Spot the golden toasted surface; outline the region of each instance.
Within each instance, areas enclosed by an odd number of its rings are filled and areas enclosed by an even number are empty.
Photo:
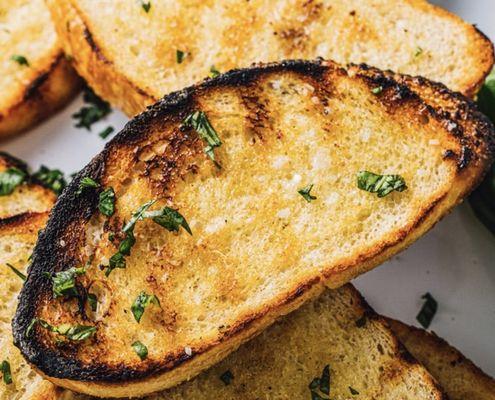
[[[381,68],[414,75],[420,75],[445,84],[452,89],[474,97],[494,63],[493,47],[489,40],[475,28],[454,15],[423,0],[256,0],[240,2],[235,0],[210,1],[200,0],[171,0],[153,1],[147,13],[139,2],[120,2],[117,9],[115,0],[47,0],[66,52],[72,56],[77,70],[101,96],[123,109],[128,115],[134,115],[167,93],[190,85],[211,74],[211,70],[224,72],[234,68],[246,67],[255,62],[279,61],[286,59],[313,59],[321,57],[343,63],[365,63]]]
[[[365,303],[357,291],[349,284],[337,290],[326,290],[320,298],[305,305],[295,312],[279,321],[256,338],[247,343],[220,363],[196,378],[175,388],[150,397],[149,400],[218,399],[237,399],[242,400],[263,399],[311,399],[311,392],[308,387],[313,378],[320,377],[325,366],[330,365],[330,398],[353,398],[350,388],[358,392],[360,399],[442,399],[443,395],[427,371],[406,354],[387,326]],[[72,399],[82,399],[82,396],[72,395]]]
[[[0,97],[0,138],[27,129],[60,108],[68,102],[77,91],[79,87],[79,79],[63,55],[61,46],[56,34],[48,11],[43,0],[0,0],[0,86],[2,90]]]
[[[61,391],[48,381],[44,380],[31,369],[18,350],[13,344],[11,322],[17,303],[17,297],[24,282],[6,265],[9,264],[25,275],[29,261],[29,259],[38,235],[38,231],[43,228],[48,218],[48,213],[25,213],[6,219],[0,219],[0,336],[0,362],[7,360],[10,365],[13,383],[9,384],[1,383],[0,388],[0,400],[46,400],[57,399]]]
[[[69,388],[101,396],[140,395],[170,387],[210,367],[274,321],[320,293],[325,285],[336,288],[407,246],[463,198],[481,177],[492,159],[494,127],[465,100],[442,87],[400,76],[402,85],[388,75],[364,67],[345,70],[332,63],[291,62],[234,72],[168,97],[131,122],[73,182],[60,199],[37,246],[31,275],[23,290],[14,326],[16,341],[27,358],[54,382]],[[147,218],[137,223],[134,230],[136,241],[123,269],[116,269],[107,277],[103,272],[123,239],[122,226],[140,206],[152,199],[159,200],[149,210],[167,206],[178,210],[186,219],[193,233],[172,233]],[[76,301],[53,299],[50,282],[42,273],[87,264],[92,265],[77,279],[84,288],[98,291],[99,309],[83,318]],[[26,338],[25,331],[34,316],[54,324],[90,324],[98,329],[92,339],[56,346],[58,336],[37,325],[36,334]],[[403,176],[408,189],[382,198],[357,188],[356,177],[360,170]],[[194,129],[184,127],[183,120],[194,110],[204,112],[223,143],[213,151],[220,170],[204,152],[205,144]],[[104,188],[113,187],[116,197],[116,212],[110,219],[97,212],[98,190],[77,191],[82,177],[91,176]],[[138,324],[130,308],[140,291],[157,296],[162,307],[150,304]],[[131,346],[137,339],[148,347],[148,357],[141,361]],[[426,99],[434,92],[443,104],[427,104],[404,84],[408,84]],[[314,200],[308,203],[297,191],[312,183]],[[455,115],[448,111],[450,102],[460,103]]]
[[[466,399],[481,400],[491,400],[495,399],[495,380],[488,376],[461,353],[435,334],[406,325],[398,321],[392,320],[388,320],[389,324],[394,332],[411,353],[420,361],[441,384],[449,398],[452,400],[462,400]]]
[[[36,183],[26,180],[26,182],[16,187],[12,194],[0,196],[0,219],[11,217],[20,214],[28,212],[45,212],[50,210],[54,203],[56,198],[54,192]],[[16,167],[23,168],[19,161],[6,154],[0,152],[0,173],[5,171],[12,167]]]

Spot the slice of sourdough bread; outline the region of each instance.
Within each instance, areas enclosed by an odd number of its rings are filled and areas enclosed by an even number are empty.
[[[32,213],[28,212],[4,219],[0,219],[0,291],[1,295],[0,310],[0,363],[5,361],[9,363],[13,383],[0,382],[0,400],[44,400],[59,399],[63,391],[39,376],[27,363],[13,343],[11,325],[11,320],[17,304],[17,297],[23,283],[22,279],[11,269],[9,265],[16,269],[23,274],[26,274],[29,259],[38,235],[38,231],[44,227],[49,213]]]
[[[411,354],[425,366],[429,371],[441,384],[446,393],[451,400],[462,400],[466,399],[479,400],[495,400],[495,380],[487,375],[456,349],[449,345],[446,341],[439,337],[435,333],[412,327],[395,320],[388,320],[392,329]]]
[[[445,397],[429,373],[410,356],[392,334],[383,318],[376,315],[350,284],[336,290],[326,290],[320,298],[305,305],[295,312],[279,321],[256,338],[240,347],[237,351],[215,366],[192,380],[172,389],[147,398],[151,400],[181,400],[190,399],[221,400],[234,399],[241,400],[264,399],[278,400],[287,399],[319,399],[312,396],[312,391],[323,395],[319,389],[311,390],[309,386],[313,379],[321,377],[323,369],[328,365],[330,370],[329,380],[330,394],[321,399],[368,399],[395,400],[444,399]],[[71,394],[69,400],[82,400],[88,397]]]
[[[137,396],[173,386],[216,363],[285,314],[320,294],[325,286],[337,287],[379,264],[417,239],[465,196],[483,176],[492,159],[494,128],[468,100],[428,81],[385,73],[362,66],[345,69],[331,62],[298,62],[266,65],[232,72],[169,96],[132,121],[74,180],[57,202],[46,229],[36,247],[32,270],[22,293],[14,324],[15,341],[27,359],[51,380],[67,388],[100,396]],[[83,292],[97,285],[103,302],[100,313],[82,312],[75,298],[53,297],[53,282],[46,274],[83,266],[88,265],[75,279]],[[383,186],[399,190],[378,198],[375,186],[356,182],[364,170],[386,175]],[[54,326],[64,324],[88,326],[85,340],[74,341],[47,328],[46,322]],[[137,319],[132,306],[143,290],[147,296],[145,314]],[[146,359],[140,360],[132,345],[139,340],[150,350]],[[146,203],[150,207],[144,220],[132,215]],[[46,321],[33,327],[32,335],[25,334],[33,319]],[[109,187],[115,192],[115,213],[110,212],[112,203]]]
[[[237,68],[250,66],[254,62],[280,61],[286,59],[313,59],[320,57],[344,63],[364,63],[407,74],[420,75],[445,84],[450,88],[474,97],[491,68],[494,58],[492,44],[482,33],[456,16],[423,0],[254,0],[242,2],[234,0],[211,1],[197,0],[174,0],[143,2],[117,2],[110,0],[48,0],[48,4],[65,50],[73,59],[75,68],[99,95],[125,111],[129,115],[134,115],[166,94],[192,84],[207,76]]]
[[[49,211],[55,202],[56,196],[54,192],[31,180],[28,174],[24,163],[5,153],[0,152],[0,174],[4,174],[8,171],[14,169],[20,171],[25,177],[21,183],[16,186],[12,193],[0,195],[0,219],[11,217],[20,214],[28,212],[44,212]]]
[[[78,91],[80,86],[80,80],[64,55],[48,10],[43,0],[0,0],[0,86],[2,90],[0,96],[0,138],[25,130],[64,106]]]

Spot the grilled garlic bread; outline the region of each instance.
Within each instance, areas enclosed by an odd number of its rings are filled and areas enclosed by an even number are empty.
[[[49,13],[43,0],[0,0],[0,85],[2,92],[0,99],[0,138],[25,130],[64,106],[78,91],[80,86],[80,80],[64,55]]]
[[[347,285],[337,290],[326,290],[320,298],[305,305],[295,312],[278,322],[217,365],[187,383],[148,398],[155,400],[213,399],[218,400],[236,399],[240,400],[257,399],[310,399],[313,391],[324,399],[329,398],[318,388],[313,389],[308,388],[314,378],[320,378],[323,384],[329,388],[330,399],[349,399],[355,397],[361,399],[443,399],[444,397],[436,383],[426,370],[411,358],[391,333],[383,318],[376,315],[352,286]],[[85,396],[71,395],[68,400],[83,400]],[[325,379],[321,379],[324,369],[328,364],[329,372]]]
[[[478,400],[495,400],[495,380],[487,375],[476,366],[462,354],[434,333],[430,333],[421,329],[415,328],[394,320],[387,320],[393,331],[407,348],[429,371],[439,382],[450,400],[463,400],[467,399]]]
[[[23,288],[13,325],[15,341],[25,357],[53,382],[70,389],[98,396],[137,396],[174,386],[216,363],[285,314],[321,293],[325,285],[335,288],[375,266],[413,242],[463,198],[482,177],[493,157],[494,127],[468,100],[428,81],[388,74],[364,66],[345,69],[331,62],[290,61],[234,71],[170,95],[133,120],[72,182],[61,196],[35,249],[30,276]]]
[[[456,16],[423,0],[255,0],[240,2],[236,0],[209,1],[199,0],[166,0],[117,2],[110,0],[46,0],[51,12],[65,51],[72,57],[74,66],[100,96],[122,109],[129,115],[134,115],[166,94],[197,82],[204,77],[259,62],[278,61],[286,59],[313,59],[320,57],[344,63],[364,63],[407,74],[420,75],[445,84],[450,88],[474,97],[492,67],[494,58],[492,44],[482,33]]]
[[[31,369],[12,342],[11,319],[15,311],[18,295],[23,283],[21,276],[26,273],[27,267],[39,230],[43,228],[48,218],[48,213],[32,213],[28,212],[4,219],[0,219],[0,290],[1,294],[0,311],[0,363],[7,362],[10,371],[11,383],[6,376],[6,372],[2,367],[2,382],[0,382],[0,399],[5,400],[43,400],[58,399],[62,391],[49,382],[43,379]]]
[[[49,211],[55,201],[56,197],[55,193],[30,179],[24,163],[5,153],[0,152],[0,176],[0,194],[0,219],[6,218],[27,212],[42,212]]]

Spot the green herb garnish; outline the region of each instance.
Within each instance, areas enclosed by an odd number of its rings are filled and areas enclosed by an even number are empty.
[[[7,267],[9,267],[21,280],[26,281],[27,278],[26,275],[19,271],[19,270],[9,263],[6,263]]]
[[[136,223],[139,221],[144,219],[143,213],[144,214],[156,201],[157,200],[152,200],[148,202],[139,207],[137,211],[133,213],[131,218],[128,223],[124,226],[123,231],[124,232],[133,231]]]
[[[19,65],[24,66],[29,66],[29,63],[26,57],[21,55],[12,55],[11,58],[11,60],[17,62]]]
[[[76,283],[76,276],[83,275],[86,271],[85,267],[72,267],[66,270],[57,272],[53,274],[47,273],[45,275],[52,279],[52,291],[55,298],[60,297],[79,297],[79,292]]]
[[[219,72],[213,64],[210,69],[210,76],[213,78],[215,78],[220,75],[220,70]]]
[[[105,139],[109,136],[114,132],[114,128],[111,126],[109,126],[106,128],[98,134],[101,137],[99,138]]]
[[[358,391],[350,386],[349,385],[349,390],[352,396],[353,395],[358,395],[360,394],[359,391]]]
[[[72,115],[72,118],[77,121],[75,127],[80,128],[86,128],[87,130],[91,130],[91,126],[105,117],[111,112],[111,108],[109,104],[105,101],[101,99],[87,86],[84,91],[83,98],[86,105],[81,108],[78,112]]]
[[[115,193],[112,187],[110,187],[100,193],[99,196],[98,208],[100,212],[104,215],[109,217],[113,215],[115,211]]]
[[[307,202],[310,202],[317,199],[318,198],[310,194],[311,191],[314,185],[312,184],[309,185],[297,191]]]
[[[80,182],[79,185],[78,189],[76,193],[78,195],[80,195],[85,189],[92,188],[96,188],[100,187],[100,184],[96,182],[96,181],[89,177],[83,177]]]
[[[148,354],[148,350],[146,346],[141,342],[140,341],[136,341],[131,345],[134,350],[141,360],[142,360],[146,359]]]
[[[87,297],[88,303],[92,312],[96,312],[97,310],[97,299],[96,295],[92,293],[88,293]]]
[[[430,293],[425,293],[422,297],[425,301],[421,309],[416,318],[419,323],[421,324],[424,329],[428,329],[436,313],[438,308],[438,304],[436,300],[435,300]]]
[[[178,64],[181,64],[186,56],[186,54],[185,52],[180,50],[176,50],[176,60]]]
[[[214,151],[215,147],[220,147],[222,143],[217,133],[212,126],[209,121],[205,113],[201,111],[196,111],[186,117],[183,122],[183,126],[188,127],[192,127],[198,134],[208,145],[204,150],[207,155],[214,163],[217,168],[221,168],[220,164],[216,161]]]
[[[230,384],[234,377],[231,371],[230,370],[226,370],[221,376],[220,374],[220,379],[226,386],[230,385]]]
[[[0,196],[4,196],[12,194],[16,187],[25,182],[27,178],[27,173],[15,167],[11,167],[0,173]]]
[[[317,377],[313,379],[309,386],[313,400],[320,400],[329,399],[330,389],[330,368],[327,364],[322,371],[321,377]]]
[[[126,262],[125,257],[130,255],[131,249],[134,245],[136,241],[132,230],[128,230],[125,237],[119,245],[118,251],[110,258],[109,263],[105,272],[105,275],[108,277],[113,270],[117,268],[121,269],[126,268]]]
[[[178,232],[181,226],[192,236],[192,232],[186,220],[178,211],[173,209],[169,207],[164,207],[163,209],[155,211],[148,211],[143,213],[143,218],[152,218],[153,221],[168,230],[174,232]]]
[[[417,46],[414,54],[414,57],[419,57],[422,53],[423,55],[424,50],[420,47],[418,45],[418,48]]]
[[[383,90],[383,87],[381,86],[380,86],[373,88],[371,91],[372,93],[376,95],[380,94]]]
[[[0,369],[2,373],[4,383],[7,384],[7,385],[12,383],[12,378],[10,364],[7,360],[4,360],[0,365]]]
[[[33,178],[38,180],[46,187],[53,190],[58,196],[66,186],[67,183],[64,177],[63,172],[57,169],[52,170],[47,167],[42,165],[38,171],[33,174]]]
[[[145,310],[145,308],[151,304],[157,305],[161,308],[159,300],[156,295],[149,295],[143,291],[137,296],[137,297],[131,307],[132,314],[137,322],[139,323]]]
[[[87,339],[93,336],[96,332],[96,327],[92,326],[77,325],[63,324],[56,326],[52,325],[45,321],[40,319],[33,319],[30,324],[26,333],[28,337],[34,326],[34,325],[38,324],[45,329],[63,336],[72,341],[82,341]]]
[[[150,11],[151,6],[151,2],[149,1],[147,2],[141,1],[141,5],[144,11],[147,13]]]
[[[373,193],[377,193],[378,197],[382,197],[386,196],[392,192],[395,191],[401,192],[407,189],[405,181],[400,175],[381,175],[377,174],[367,171],[360,171],[357,175],[357,185],[359,189],[367,191]]]

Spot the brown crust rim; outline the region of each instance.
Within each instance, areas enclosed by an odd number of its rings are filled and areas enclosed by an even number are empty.
[[[28,338],[24,334],[31,321],[36,315],[37,306],[42,296],[50,291],[50,281],[43,276],[43,272],[65,269],[74,265],[74,261],[67,250],[58,246],[59,241],[66,234],[74,235],[81,225],[90,218],[97,206],[97,193],[85,192],[81,195],[76,195],[80,180],[84,177],[88,176],[98,181],[105,174],[105,163],[111,149],[116,146],[129,146],[143,139],[143,135],[159,118],[182,117],[192,104],[194,95],[210,88],[246,85],[262,74],[284,71],[290,71],[319,78],[330,68],[341,69],[338,65],[321,61],[305,61],[295,60],[257,66],[247,69],[234,70],[216,78],[171,94],[167,96],[128,123],[120,133],[106,145],[105,149],[98,155],[78,174],[60,197],[52,213],[47,227],[40,236],[34,252],[33,262],[29,272],[29,277],[21,292],[18,309],[13,321],[14,342],[28,361],[36,366],[47,375],[55,378],[91,382],[114,383],[132,380],[138,381],[173,369],[194,357],[204,353],[220,343],[230,338],[269,312],[271,308],[254,315],[234,326],[217,341],[208,344],[190,356],[184,354],[171,354],[163,360],[147,363],[146,369],[138,369],[124,365],[113,366],[105,364],[84,365],[76,359],[65,357],[51,349],[46,348],[36,334]],[[486,117],[476,111],[472,103],[464,99],[463,102],[470,111],[470,116],[483,130],[480,140],[483,144],[480,149],[484,156],[491,158],[492,142],[495,135],[492,124],[487,123]],[[316,285],[321,284],[321,277],[317,277],[308,282],[303,282],[287,297],[277,307],[292,301]],[[400,101],[413,100],[421,100],[405,86],[390,78],[389,83],[394,85],[392,89],[401,94]]]

